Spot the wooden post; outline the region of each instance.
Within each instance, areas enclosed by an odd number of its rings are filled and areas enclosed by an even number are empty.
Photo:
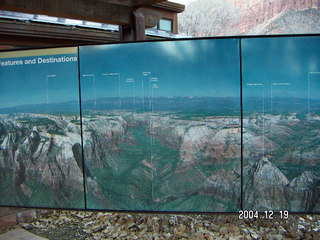
[[[145,40],[145,28],[148,28],[156,26],[160,20],[161,16],[158,12],[155,12],[148,9],[143,8],[139,8],[133,11],[132,12],[132,22],[131,24],[119,26],[119,33],[120,41],[134,41]],[[146,22],[146,17],[149,21]]]
[[[145,17],[141,10],[139,9],[133,11],[134,27],[134,40],[145,40],[145,30],[146,26],[145,21]]]
[[[132,27],[132,25],[134,24],[131,24],[127,25],[120,25],[119,28],[119,40],[122,41],[134,41],[133,25]]]

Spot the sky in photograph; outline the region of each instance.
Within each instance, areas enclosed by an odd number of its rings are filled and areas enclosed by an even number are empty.
[[[261,96],[270,97],[271,94],[274,97],[292,97],[305,98],[309,97],[315,99],[320,99],[320,37],[293,37],[289,38],[260,38],[242,39],[242,45],[243,87],[244,97]]]
[[[240,97],[239,44],[237,39],[204,39],[200,40],[189,40],[101,45],[80,47],[80,70],[82,94],[83,100],[112,97],[175,96]],[[292,97],[320,99],[320,37],[292,37],[290,38],[250,38],[242,40],[243,97],[257,96]],[[15,66],[0,66],[0,108],[29,104],[45,104],[48,98],[49,103],[58,103],[72,101],[78,101],[78,61],[69,63],[58,63]],[[29,57],[0,59],[2,62],[8,60],[23,60]],[[77,56],[77,54],[68,54],[62,56]],[[49,55],[57,58],[62,55]]]
[[[150,93],[150,88],[152,96],[198,96],[221,97],[239,97],[240,92],[239,69],[239,44],[237,39],[218,39],[214,40],[198,40],[154,42],[92,46],[80,47],[82,96],[84,100],[95,98],[110,97],[119,97],[119,87],[121,97],[145,96]],[[120,83],[118,75],[110,75],[110,73],[120,74]],[[142,72],[149,72],[144,76]]]
[[[44,104],[48,101],[49,103],[58,103],[72,101],[79,101],[78,80],[78,62],[69,62],[67,63],[58,63],[36,64],[9,66],[0,66],[0,108],[14,107],[15,106],[33,104]],[[1,62],[10,61],[17,61],[29,59],[33,59],[38,56],[27,57],[5,58],[0,58]],[[44,58],[67,56],[77,56],[77,54],[69,54],[65,55],[58,55],[40,56]]]

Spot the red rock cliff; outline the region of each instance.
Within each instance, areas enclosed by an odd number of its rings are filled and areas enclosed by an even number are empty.
[[[240,9],[240,16],[239,27],[240,33],[246,33],[250,29],[256,25],[264,22],[276,16],[281,13],[291,10],[295,10],[295,11],[308,9],[313,8],[320,8],[320,0],[236,0],[233,4]]]

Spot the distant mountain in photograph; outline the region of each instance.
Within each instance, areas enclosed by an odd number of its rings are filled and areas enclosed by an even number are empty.
[[[52,114],[53,113],[71,113],[75,114],[79,113],[80,108],[79,107],[79,103],[75,101],[70,101],[68,102],[56,103],[44,104],[46,103],[38,104],[27,104],[4,108],[0,108],[0,114],[4,114],[25,113],[40,113],[38,114],[48,113]]]
[[[320,0],[293,0],[289,1],[283,0],[265,0],[261,1],[257,0],[197,0],[187,5],[185,11],[179,15],[179,33],[197,37],[210,36],[243,35],[285,34],[297,34],[320,33],[320,8]]]

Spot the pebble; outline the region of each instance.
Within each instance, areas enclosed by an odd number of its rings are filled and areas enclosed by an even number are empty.
[[[274,235],[273,238],[275,240],[283,240],[283,236],[278,234],[276,235]]]
[[[250,235],[248,234],[244,237],[248,240],[251,240],[252,239]]]
[[[298,228],[299,230],[304,231],[305,231],[305,226],[300,224],[299,223]]]
[[[320,227],[315,227],[317,228],[313,228],[312,231],[317,232],[319,232],[320,234]]]
[[[307,216],[307,219],[310,221],[314,221],[314,218],[311,216]]]
[[[252,238],[256,240],[260,239],[260,238],[259,234],[254,231],[250,231],[250,234]]]
[[[284,226],[280,226],[278,229],[279,233],[283,235],[284,234],[287,232],[283,227]]]
[[[228,225],[228,232],[234,235],[240,235],[240,231],[241,232],[239,227],[234,225],[230,225],[229,227]]]
[[[219,231],[220,233],[220,234],[224,235],[228,234],[228,230],[227,227],[222,227],[222,229],[221,227]]]

